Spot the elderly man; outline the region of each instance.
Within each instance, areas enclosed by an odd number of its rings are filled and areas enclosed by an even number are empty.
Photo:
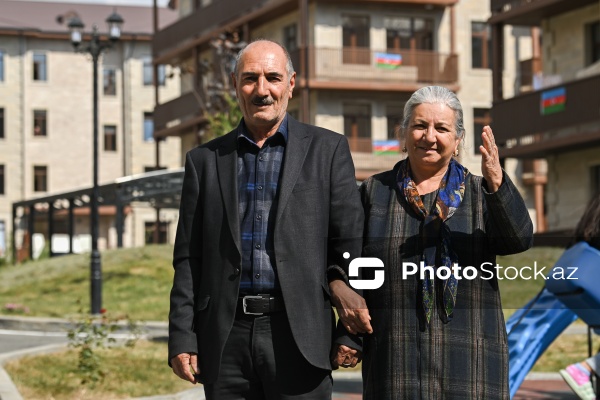
[[[330,399],[332,390],[330,355],[334,321],[328,284],[348,263],[344,253],[359,257],[361,249],[360,240],[349,240],[362,237],[363,215],[348,144],[345,136],[293,120],[286,111],[294,89],[296,76],[288,52],[276,42],[261,40],[248,44],[238,55],[232,78],[243,119],[234,131],[190,151],[187,155],[173,265],[175,270],[169,319],[169,361],[175,374],[189,382],[203,382],[207,399]],[[343,363],[355,365],[358,355],[345,349]]]

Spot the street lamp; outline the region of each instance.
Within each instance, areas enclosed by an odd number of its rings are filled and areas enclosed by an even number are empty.
[[[91,54],[93,62],[93,184],[90,204],[91,212],[91,229],[92,247],[90,267],[91,271],[91,314],[100,314],[102,307],[102,287],[101,256],[98,250],[98,234],[99,226],[98,203],[99,192],[98,179],[98,63],[101,53],[110,48],[121,37],[121,27],[124,21],[120,15],[114,11],[106,20],[108,25],[109,41],[101,41],[96,24],[94,25],[89,43],[84,47],[80,47],[83,39],[84,24],[77,16],[73,17],[68,24],[72,44],[76,52]]]

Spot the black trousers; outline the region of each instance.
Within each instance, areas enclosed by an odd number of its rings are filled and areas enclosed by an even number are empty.
[[[218,379],[214,384],[204,385],[206,400],[330,400],[332,396],[332,382],[331,371],[320,369],[309,364],[300,352],[293,338],[286,313],[282,312],[261,316],[251,316],[238,312],[231,332],[225,346]]]

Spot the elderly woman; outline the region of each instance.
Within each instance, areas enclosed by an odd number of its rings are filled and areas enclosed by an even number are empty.
[[[497,279],[492,274],[495,257],[524,251],[532,245],[532,224],[522,197],[501,167],[492,131],[487,125],[482,132],[482,177],[473,175],[455,159],[464,133],[462,108],[455,94],[445,88],[432,86],[417,90],[406,103],[401,127],[407,158],[396,164],[393,170],[378,174],[366,180],[360,187],[365,214],[363,257],[376,257],[384,262],[385,279],[381,288],[362,292],[371,317],[370,326],[364,310],[350,309],[348,304],[357,304],[346,292],[332,287],[342,322],[350,332],[373,331],[364,337],[363,379],[365,400],[404,399],[509,399],[507,339]],[[342,365],[354,364],[358,356],[348,353],[353,362]],[[482,265],[492,272],[483,272]],[[456,264],[462,269],[450,269]]]

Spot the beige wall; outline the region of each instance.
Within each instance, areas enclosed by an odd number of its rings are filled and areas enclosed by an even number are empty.
[[[584,26],[589,23],[600,20],[600,3],[598,3],[582,8],[543,21],[542,27],[543,33],[543,56],[544,62],[543,67],[544,75],[560,75],[563,82],[571,80],[575,78],[577,73],[586,66],[586,39]]]
[[[600,149],[596,147],[578,151],[565,153],[548,157],[548,182],[546,190],[546,200],[548,208],[547,221],[549,230],[554,230],[574,228],[593,194],[591,170],[595,166],[600,165]]]
[[[546,187],[547,225],[548,230],[572,229],[576,225],[593,193],[592,182],[592,167],[600,165],[600,153],[598,147],[554,155],[547,157],[548,173],[548,183]],[[553,78],[554,84],[569,81],[577,78],[578,72],[586,68],[586,24],[600,20],[600,2],[542,21],[542,54],[544,79]]]

